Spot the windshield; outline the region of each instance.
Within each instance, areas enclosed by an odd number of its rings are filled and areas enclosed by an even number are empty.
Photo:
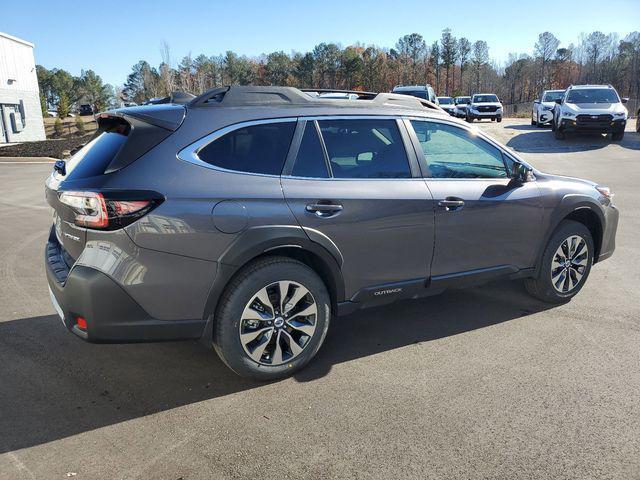
[[[569,92],[567,99],[567,103],[581,104],[588,103],[617,103],[620,101],[615,91],[612,89],[599,88],[601,89],[576,89]]]
[[[455,99],[455,103],[458,104],[466,104],[470,101],[470,97],[458,97]]]
[[[453,99],[450,97],[438,97],[439,104],[444,105],[448,105],[453,104]]]
[[[473,103],[482,103],[499,102],[498,97],[495,95],[489,94],[491,95],[475,95],[473,98]]]
[[[565,92],[564,91],[561,91],[557,92],[546,92],[542,99],[542,102],[554,102],[557,100],[562,98]]]

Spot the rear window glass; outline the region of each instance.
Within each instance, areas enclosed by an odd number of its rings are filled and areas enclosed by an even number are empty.
[[[318,122],[325,143],[334,178],[410,178],[411,174],[407,156],[402,139],[395,120],[380,119],[372,120],[366,119],[348,120],[323,120]]]
[[[314,121],[308,121],[306,125],[304,133],[292,172],[292,176],[316,178],[328,178],[329,176],[325,159],[321,143],[317,131],[316,126]]]
[[[217,139],[201,149],[198,153],[199,159],[212,165],[229,170],[252,173],[279,175],[283,167],[295,127],[295,122],[281,122],[249,126],[237,129]]]
[[[66,162],[66,175],[65,179],[69,180],[94,176],[102,175],[108,166],[114,158],[127,139],[129,128],[128,124],[119,124],[108,129],[100,132]]]

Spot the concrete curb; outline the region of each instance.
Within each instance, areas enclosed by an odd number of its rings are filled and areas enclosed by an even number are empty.
[[[0,164],[48,164],[53,163],[58,160],[50,157],[0,157]]]

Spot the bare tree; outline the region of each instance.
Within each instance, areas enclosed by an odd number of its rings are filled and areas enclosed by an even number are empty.
[[[488,46],[486,42],[481,40],[477,40],[473,45],[473,54],[471,62],[475,76],[475,89],[477,93],[480,89],[481,81],[481,74],[483,69],[489,61],[489,51]]]
[[[557,50],[560,42],[551,32],[545,32],[540,34],[534,48],[535,55],[540,59],[541,65],[541,88],[545,89],[547,85],[546,68],[548,63],[550,62]]]

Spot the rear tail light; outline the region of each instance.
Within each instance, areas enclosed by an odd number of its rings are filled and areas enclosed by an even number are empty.
[[[78,316],[76,319],[76,325],[82,330],[86,331],[87,329],[87,322],[85,318],[83,317]]]
[[[78,226],[94,229],[113,230],[125,227],[143,216],[162,202],[163,198],[155,192],[105,192],[101,193],[88,191],[67,191],[60,194],[60,201],[71,208],[75,214],[74,223]]]

